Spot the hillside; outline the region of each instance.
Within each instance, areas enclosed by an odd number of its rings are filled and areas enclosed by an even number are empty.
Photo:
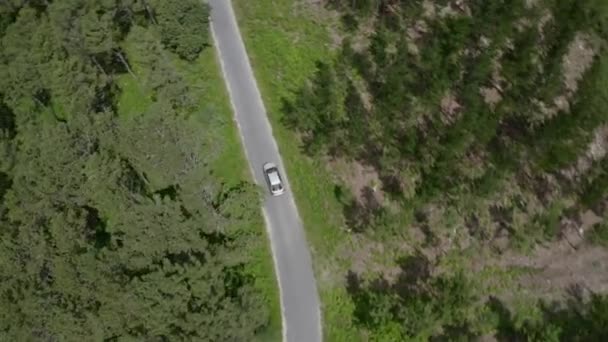
[[[251,4],[236,0],[252,58],[284,150],[289,151],[288,168],[300,176],[293,185],[315,253],[319,283],[325,307],[325,329],[328,340],[445,340],[481,338],[537,340],[593,340],[608,333],[598,322],[606,304],[608,273],[605,262],[608,231],[608,115],[607,2],[599,0],[411,1],[333,0],[329,1],[280,1]]]

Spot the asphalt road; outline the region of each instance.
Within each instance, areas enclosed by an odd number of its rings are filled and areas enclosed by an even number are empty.
[[[265,110],[236,21],[230,0],[208,0],[211,7],[211,29],[222,67],[223,74],[227,85],[247,158],[257,183],[264,187],[266,194],[263,210],[273,255],[274,263],[279,285],[283,328],[283,340],[289,342],[316,342],[322,339],[319,299],[314,278],[311,259],[302,225],[290,189],[287,177]],[[282,196],[274,197],[269,196],[262,168],[264,162],[273,162],[278,165],[286,186],[286,191]]]

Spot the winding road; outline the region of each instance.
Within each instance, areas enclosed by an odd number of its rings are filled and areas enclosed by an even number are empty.
[[[274,261],[275,270],[279,283],[283,334],[283,340],[289,342],[317,342],[322,340],[320,305],[313,272],[311,258],[305,235],[289,185],[286,173],[266,113],[234,14],[230,0],[208,0],[211,7],[211,30],[230,97],[235,116],[247,158],[256,182],[266,188],[262,167],[265,162],[273,162],[279,166],[287,191],[279,197],[269,196],[267,189],[263,210]]]

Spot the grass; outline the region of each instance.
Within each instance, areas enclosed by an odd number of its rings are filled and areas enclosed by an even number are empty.
[[[221,131],[218,135],[223,140],[222,149],[213,166],[213,170],[222,181],[228,183],[235,183],[243,180],[251,181],[250,173],[244,155],[234,121],[227,91],[220,73],[219,65],[213,48],[206,48],[194,63],[190,63],[180,60],[175,60],[175,64],[192,89],[199,95],[198,102],[199,108],[204,108],[203,113],[208,111],[220,117],[214,118],[220,123]]]
[[[323,18],[323,10],[318,8],[306,12],[300,2],[292,0],[233,0],[241,31],[271,123],[286,167],[313,255],[318,286],[322,302],[324,336],[326,341],[357,341],[366,340],[366,332],[353,323],[354,304],[344,286],[345,275],[351,261],[340,255],[340,247],[358,247],[343,229],[342,207],[333,192],[335,180],[322,161],[310,158],[302,153],[296,134],[281,124],[284,102],[293,100],[296,93],[314,73],[316,61],[331,61],[334,56],[330,40],[331,19]],[[481,287],[480,291],[505,290],[521,272],[513,269],[486,268],[480,277],[493,280],[489,288]],[[389,253],[388,246],[385,255],[377,255],[379,264],[392,264],[396,255]],[[445,259],[455,268],[460,268],[468,263],[456,253],[453,260]]]
[[[117,104],[118,113],[124,117],[129,117],[144,112],[153,103],[149,95],[144,93],[138,84],[138,81],[129,74],[123,74],[118,77],[116,81],[117,84],[121,90]]]
[[[187,79],[192,88],[200,90],[201,96],[198,103],[206,106],[219,115],[222,129],[221,136],[224,140],[223,148],[213,165],[214,172],[222,181],[228,184],[233,184],[242,180],[253,181],[244,154],[233,116],[226,87],[220,73],[219,63],[213,48],[207,48],[195,63],[191,64],[181,61],[177,61],[177,65],[183,77]],[[266,243],[261,243],[252,256],[252,261],[249,272],[255,277],[256,286],[264,295],[269,305],[270,315],[270,325],[258,335],[259,341],[281,341],[281,319],[278,287],[274,272],[270,247],[267,239]],[[266,236],[263,226],[264,222],[260,214],[255,220],[255,230],[262,230],[261,236]]]
[[[227,91],[222,77],[220,73],[219,63],[213,48],[207,48],[201,54],[197,60],[192,63],[185,62],[168,53],[172,57],[173,63],[179,73],[187,82],[197,99],[198,107],[202,110],[196,113],[215,115],[213,119],[217,123],[220,130],[216,135],[222,140],[222,148],[217,157],[212,164],[212,169],[219,181],[229,186],[244,181],[252,181],[251,177],[234,122]],[[256,246],[251,257],[248,272],[255,278],[255,285],[265,298],[270,314],[269,325],[258,334],[258,341],[281,341],[281,322],[279,294],[268,240],[259,239],[253,242]],[[149,95],[144,93],[136,81],[130,74],[120,75],[117,82],[122,91],[118,103],[118,114],[125,117],[141,114],[153,103]],[[251,220],[252,237],[265,237],[264,223],[260,211],[258,217]],[[191,123],[200,126],[200,130],[209,129],[207,120],[200,118],[192,118]],[[137,65],[132,65],[137,75],[146,71],[139,69]],[[126,47],[127,54],[130,49]]]
[[[334,195],[334,181],[322,162],[310,158],[303,154],[296,135],[281,124],[284,101],[292,101],[296,93],[315,72],[317,61],[331,60],[333,56],[327,22],[328,18],[324,18],[322,12],[315,12],[298,2],[290,0],[233,0],[239,25],[273,129],[273,133],[280,149],[304,226],[314,260],[316,277],[322,303],[324,338],[328,341],[360,340],[361,335],[352,325],[353,305],[343,284],[349,266],[337,256],[336,250],[350,238],[343,228],[342,207]]]
[[[307,1],[291,0],[232,0],[239,22],[240,27],[273,128],[274,134],[280,148],[313,254],[316,275],[323,305],[325,341],[356,341],[365,339],[365,332],[353,325],[353,305],[341,281],[350,261],[339,253],[352,240],[342,229],[342,208],[333,194],[334,185],[333,176],[327,171],[322,161],[309,158],[301,152],[297,135],[281,124],[284,103],[292,101],[296,93],[314,74],[316,61],[330,62],[333,58],[331,26],[336,22],[322,8]],[[478,292],[483,295],[500,293],[511,297],[517,292],[515,307],[521,307],[522,317],[537,315],[530,299],[518,293],[519,278],[533,271],[525,268],[511,267],[505,268],[500,265],[490,265],[472,275],[480,283]],[[446,269],[463,269],[467,272],[472,259],[479,258],[478,250],[472,247],[466,255],[460,255],[458,250],[448,257],[442,257]],[[556,219],[552,216],[545,219],[550,223]],[[380,258],[379,263],[391,262]],[[555,208],[556,216],[562,209]],[[391,237],[381,237],[383,241]]]

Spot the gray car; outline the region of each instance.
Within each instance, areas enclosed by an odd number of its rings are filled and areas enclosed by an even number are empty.
[[[264,174],[266,178],[269,188],[270,192],[273,196],[277,196],[283,194],[285,190],[281,176],[277,167],[275,164],[268,162],[263,165]]]

